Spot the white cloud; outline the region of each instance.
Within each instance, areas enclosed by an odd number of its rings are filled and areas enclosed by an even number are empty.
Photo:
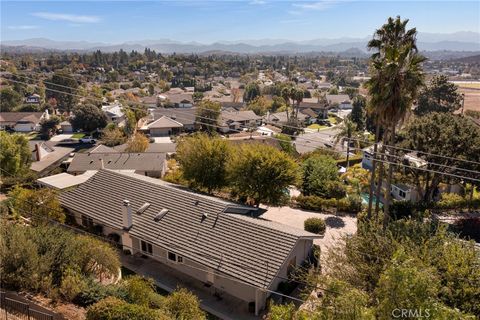
[[[249,3],[252,5],[263,5],[267,3],[265,0],[253,0]]]
[[[301,9],[308,10],[312,10],[321,11],[326,10],[334,6],[340,2],[339,0],[323,0],[321,1],[310,2],[300,3],[294,3],[293,6]]]
[[[54,13],[44,12],[37,12],[30,14],[32,15],[41,18],[54,21],[66,21],[74,23],[95,23],[100,21],[100,18],[96,16],[70,14]]]
[[[14,25],[6,27],[11,30],[29,30],[38,29],[38,26],[32,25]]]

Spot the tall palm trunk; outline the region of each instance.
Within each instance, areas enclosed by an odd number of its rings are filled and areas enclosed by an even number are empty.
[[[388,172],[386,184],[386,187],[387,193],[384,205],[384,216],[383,225],[384,231],[386,228],[388,223],[389,217],[389,210],[391,198],[391,187],[394,165],[392,164],[394,161],[394,152],[395,152],[394,148],[391,148],[390,152],[387,158],[388,159],[390,163],[388,166],[389,167]],[[391,146],[392,144],[392,147],[395,142],[395,124],[393,124],[391,129],[390,144]]]
[[[380,207],[380,202],[382,190],[383,181],[384,177],[384,166],[385,152],[386,148],[385,145],[382,145],[382,148],[380,152],[380,156],[379,171],[377,184],[376,193],[375,214],[377,215],[379,211]]]
[[[350,145],[350,135],[347,140],[347,150],[346,163],[346,167],[348,170],[349,166],[349,161]]]
[[[375,183],[376,165],[377,153],[379,138],[380,132],[380,128],[377,124],[375,136],[374,153],[373,151],[372,167],[370,180],[369,195],[368,209],[367,214],[367,219],[370,219],[372,214],[373,195]]]

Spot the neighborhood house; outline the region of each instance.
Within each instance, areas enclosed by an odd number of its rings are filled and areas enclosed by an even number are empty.
[[[0,112],[0,129],[3,130],[8,129],[12,130],[16,132],[29,132],[40,131],[41,128],[40,124],[43,119],[48,119],[49,115],[47,111],[43,112]]]
[[[117,239],[124,249],[134,255],[145,255],[177,271],[182,279],[187,282],[189,277],[203,282],[217,296],[225,295],[235,297],[244,303],[245,309],[252,308],[257,316],[265,306],[270,290],[276,291],[280,283],[286,279],[291,271],[309,257],[314,240],[318,235],[287,226],[246,216],[255,212],[256,208],[249,207],[192,192],[162,181],[132,173],[101,170],[95,176],[72,191],[65,192],[60,196],[61,204],[78,223],[88,227],[92,227],[113,239]]]

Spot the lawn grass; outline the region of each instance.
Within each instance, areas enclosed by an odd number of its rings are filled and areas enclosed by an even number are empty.
[[[319,130],[325,129],[330,127],[322,125],[320,125],[315,123],[310,125],[306,128],[312,129]]]
[[[74,133],[72,136],[72,138],[79,139],[83,138],[85,135],[85,133]]]
[[[339,121],[338,117],[334,116],[331,116],[329,115],[328,119],[332,125],[334,125],[338,123],[339,122],[338,119]]]

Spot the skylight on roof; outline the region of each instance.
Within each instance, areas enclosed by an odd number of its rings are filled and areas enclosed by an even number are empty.
[[[147,202],[145,203],[137,210],[137,214],[141,214],[147,209],[150,207],[150,203]]]
[[[153,220],[156,222],[160,221],[169,211],[168,209],[162,209],[154,218]]]

